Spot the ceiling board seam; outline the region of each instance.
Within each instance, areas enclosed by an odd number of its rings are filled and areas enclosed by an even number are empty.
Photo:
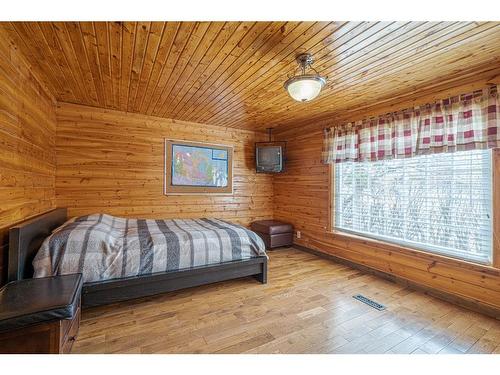
[[[63,26],[69,39],[69,40],[74,57],[77,62],[78,67],[82,76],[83,81],[86,88],[87,89],[89,89],[88,84],[87,80],[86,82],[85,74],[81,65],[80,60],[77,56],[74,44],[69,31],[67,27],[67,23],[63,23]],[[95,97],[90,94],[91,101],[93,104],[98,103],[97,94],[95,94]],[[95,87],[94,85],[94,89],[95,91]]]
[[[138,23],[135,23],[134,28],[134,38],[130,59],[130,74],[128,75],[128,79],[127,88],[128,86],[126,101],[124,104],[125,111],[128,112],[128,104],[130,100],[131,81],[132,79],[133,62],[135,57],[135,51],[137,36],[138,32],[137,31]]]
[[[191,76],[196,70],[196,69],[200,64],[207,51],[209,50],[214,43],[221,32],[224,26],[223,24],[207,48],[206,48],[203,56],[199,60],[195,67],[193,69],[189,76],[186,77],[185,81],[188,81]],[[191,58],[184,68],[182,73],[178,75],[178,77],[176,81],[173,85],[164,102],[163,101],[163,106],[168,108],[168,104],[172,102],[172,100],[168,100],[171,95],[170,95],[175,88],[179,80],[185,72],[191,61]],[[203,39],[205,38],[210,28],[208,27],[206,31],[200,41],[196,49],[193,53],[191,57],[195,54],[202,44]],[[162,114],[164,115],[168,112],[166,111]]]
[[[173,37],[167,52],[166,55],[165,59],[161,67],[160,71],[158,75],[158,79],[157,84],[160,79],[161,79],[163,72],[164,68],[166,65],[174,44],[180,29],[180,23],[177,23],[177,26]],[[151,101],[158,86],[156,85],[152,91],[151,89],[152,94],[145,108],[147,112],[147,110],[151,104]],[[140,108],[142,109],[144,105],[145,95],[142,100],[141,106]],[[146,89],[146,90],[148,92],[147,88],[149,87],[149,83]],[[154,69],[154,65],[152,70],[153,71]]]
[[[187,88],[181,98],[178,94],[174,97],[172,101],[174,104],[178,97],[179,99],[177,102],[173,108],[171,113],[174,114],[179,104],[183,102],[183,100],[188,94],[194,86],[197,81],[206,73],[212,63],[208,63],[203,71],[199,72],[198,76],[194,76],[195,72],[197,71],[195,69],[187,79],[188,83],[193,75],[193,78],[189,87],[186,86]],[[213,56],[212,61],[216,58],[230,40],[232,35],[228,35],[227,39],[224,43],[218,50],[213,52]],[[217,38],[222,34],[222,32],[226,26],[229,27],[229,22],[225,22],[218,35]],[[201,62],[205,59],[206,55],[201,60],[197,68],[200,66]],[[215,38],[214,43],[217,42]],[[238,26],[242,24],[240,22]],[[237,30],[237,27],[234,29]],[[231,34],[234,35],[234,32]]]
[[[225,71],[221,72],[215,80],[217,82],[220,77],[232,67],[237,65],[236,69],[235,71],[245,63],[245,61],[241,61],[238,66],[237,63],[246,53],[249,53],[249,50],[259,48],[266,43],[268,39],[272,37],[272,33],[266,38],[264,35],[260,41],[260,37],[266,33],[266,30],[276,27],[277,26],[272,26],[276,23],[271,23],[263,30],[259,34],[255,36],[245,49],[238,55],[238,57],[235,56],[235,60],[229,64]],[[197,105],[204,105],[208,97],[209,96],[204,96],[211,87],[207,86],[203,93],[198,98],[194,104]],[[286,22],[277,22],[280,26],[276,28],[279,29],[283,27],[288,23]],[[226,80],[222,82],[218,83],[218,87],[222,86]],[[254,46],[254,43],[259,39],[258,46]],[[231,53],[239,45],[237,44],[232,50]],[[250,34],[251,29],[245,36]],[[253,27],[254,27],[259,23],[255,23]],[[228,57],[232,54],[229,52]]]
[[[420,56],[416,59],[421,60],[422,60],[432,54],[434,54],[437,52],[431,52],[423,56]],[[396,61],[394,62],[393,63],[392,61],[390,66],[396,66],[396,68],[400,68],[402,66]],[[383,65],[384,72],[386,71],[387,65],[381,63],[376,66],[379,67]],[[450,32],[442,36],[435,40],[437,40],[445,37],[449,34],[454,32],[450,30]],[[410,48],[414,45],[418,43],[418,41],[415,42],[408,46]],[[457,38],[464,34],[464,33],[456,35],[453,37]],[[413,64],[418,60],[413,59],[412,59],[411,63]],[[432,46],[430,47],[423,50],[423,51],[427,51],[432,48]],[[366,83],[367,78],[368,77],[363,77],[363,79]],[[375,71],[378,72],[382,70],[383,69],[379,69]],[[408,51],[407,54],[411,52],[412,51]],[[474,29],[472,29],[468,31],[472,31]],[[399,50],[395,52],[399,52],[401,50]],[[355,72],[351,74],[356,74]],[[447,48],[450,46],[446,47]]]
[[[205,50],[202,57],[201,57],[196,65],[188,76],[184,78],[184,83],[189,82],[192,76],[197,72],[198,68],[204,60],[207,54],[210,50],[221,34],[227,22],[223,22],[225,23],[220,27],[209,46]],[[170,92],[163,106],[168,107],[168,105],[173,103],[178,98],[179,93],[173,95],[173,97]],[[172,88],[171,92],[174,90],[178,83],[178,79]],[[189,88],[191,88],[196,79],[194,79],[193,82]],[[206,30],[205,37],[208,32],[209,29]],[[179,78],[183,76],[180,74]],[[208,65],[204,68],[207,69]],[[202,40],[199,44],[201,45]],[[182,90],[182,86],[181,88],[180,90]],[[169,100],[167,99],[172,98]]]
[[[111,45],[111,37],[109,27],[110,27],[110,23],[106,20],[105,25],[106,34],[108,53],[108,59],[109,75],[110,79],[111,93],[112,97],[110,102],[112,103],[110,106],[115,107],[115,88],[113,82],[114,82],[113,77],[113,70],[112,66],[113,64],[112,55],[113,53]]]
[[[91,61],[89,55],[93,52],[90,50],[92,47],[92,40],[89,41],[89,46],[87,46],[87,41],[90,37],[91,40],[96,35],[89,36],[89,32],[83,32],[82,27],[82,22],[77,23],[81,40],[85,53],[86,58],[89,68],[90,74],[96,90],[97,98],[99,105],[106,107],[106,101],[105,96],[104,87],[102,83],[102,77],[100,71],[100,64],[97,64],[97,70],[94,74],[95,68],[95,61]],[[93,22],[89,22],[92,28],[92,32],[94,31],[94,27]],[[97,61],[99,62],[98,50],[97,52]],[[95,40],[95,41],[97,45],[97,41]]]
[[[78,32],[78,35],[75,37],[79,37],[85,57],[86,62],[89,69],[89,73],[91,78],[92,78],[92,84],[94,88],[96,95],[96,99],[98,104],[101,105],[100,101],[99,96],[97,85],[94,78],[88,57],[87,47],[86,46],[81,28],[81,27],[80,23],[76,23]]]
[[[186,61],[186,62],[183,68],[182,66],[182,71],[176,75],[176,77],[166,95],[164,94],[165,92],[165,87],[162,93],[162,94],[159,98],[161,101],[160,107],[164,107],[168,98],[168,97],[174,88],[180,78],[188,66],[191,61],[191,60],[196,53],[201,44],[202,39],[203,40],[207,33],[210,27],[210,25],[209,24],[201,37],[200,37],[198,42],[195,47],[194,50]],[[166,111],[166,110],[162,112],[161,116],[165,115]],[[164,95],[165,99],[161,100],[161,99]],[[174,67],[174,69],[172,72],[176,69]],[[180,58],[182,55],[181,53]]]
[[[175,67],[177,63],[182,55],[187,45],[192,34],[196,29],[198,24],[200,23],[196,22],[194,27],[191,28],[190,32],[188,37],[183,45],[182,50],[178,55],[175,64],[174,63],[172,69],[170,72],[166,81],[167,83],[175,69]],[[152,108],[152,112],[150,113],[154,113],[159,100],[163,95],[166,85],[161,89],[161,91]],[[175,45],[175,41],[174,39],[174,43]],[[148,109],[149,111],[149,106]]]
[[[66,79],[66,76],[57,62],[57,61],[51,48],[49,48],[49,53],[54,63],[53,65],[57,65],[60,75]],[[49,44],[45,35],[39,23],[40,22],[35,23],[38,28],[43,39],[48,46]],[[76,100],[76,97],[72,90],[68,87],[67,88],[71,94],[74,100]]]
[[[249,41],[247,46],[237,55],[233,55],[233,51],[238,48],[241,48],[238,42],[231,50],[223,61],[218,67],[219,69],[222,65],[230,56],[234,57],[233,61],[228,60],[229,64],[223,71],[219,73],[212,83],[212,86],[217,82],[222,75],[228,71],[231,67],[235,66],[239,67],[243,65],[246,61],[242,61],[238,66],[237,63],[249,51],[257,40],[261,40],[259,46],[263,45],[266,41],[266,37],[262,35],[264,35],[268,29],[274,28],[276,23],[274,22],[268,25],[262,30],[252,37],[252,30],[261,24],[256,21],[244,36],[239,40],[242,41],[250,35],[251,40]],[[202,93],[197,98],[193,104],[196,106],[202,105],[205,101],[207,92],[211,89],[211,86],[207,85],[206,86]],[[278,29],[284,26],[287,22],[278,22],[277,24],[281,26]],[[188,109],[185,109],[183,113],[184,115]],[[218,84],[223,85],[223,82]]]
[[[204,22],[199,22],[198,25],[199,27],[194,30],[191,36],[203,25],[207,25],[207,26],[202,36],[200,36],[198,41],[195,46],[193,51],[187,59],[183,67],[181,67],[181,72],[176,72],[175,78],[167,83],[158,99],[157,103],[155,106],[154,114],[155,112],[162,117],[166,112],[166,110],[162,112],[162,108],[165,104],[168,99],[168,97],[185,70],[188,67],[191,60],[196,53],[202,41],[209,29],[209,25]],[[172,72],[171,77],[174,72],[178,68],[177,63]],[[185,49],[179,57],[180,60],[183,57]],[[170,89],[165,93],[165,92],[170,85]],[[157,106],[159,110],[155,110]],[[190,43],[188,42],[186,46]]]
[[[154,60],[155,62],[157,57],[160,49],[161,43],[163,39],[166,26],[166,23],[163,23],[163,24],[160,36],[156,50],[154,56],[153,62],[148,76],[146,86],[145,84],[146,90],[149,85],[150,80],[153,70],[154,64]],[[141,73],[139,79],[139,84],[134,100],[134,109],[136,108],[137,98],[138,92],[139,94],[140,83],[142,79],[142,75],[144,64],[144,63],[146,59],[144,57],[143,62],[141,69]],[[138,106],[139,110],[142,104],[142,99],[140,104],[139,102],[139,108]],[[147,46],[149,43],[149,35],[148,37],[148,42],[146,46],[146,50],[147,51]],[[152,28],[153,23],[151,23],[150,31]],[[147,53],[148,52],[146,52],[145,53],[145,57]],[[144,94],[143,97],[144,99]]]
[[[205,107],[204,111],[200,115],[201,118],[208,110],[210,104],[215,102],[219,103],[223,101],[226,97],[234,92],[239,87],[244,83],[251,79],[251,75],[243,81],[239,83],[236,87],[232,87],[230,91],[226,93],[223,97],[219,98],[228,88],[224,89],[216,96],[209,100]],[[273,45],[266,53],[263,57],[267,56],[268,54],[272,55],[268,62],[264,63],[259,67],[257,71],[261,69],[272,60],[272,57],[279,55],[280,52],[284,50],[298,38],[296,38],[288,42],[288,44],[281,46],[281,50],[275,51],[275,48],[279,48],[280,43]],[[240,78],[248,72],[248,69],[235,78],[233,82],[239,82]],[[282,40],[291,35],[293,31],[301,25],[299,23],[295,28],[290,31]],[[300,34],[306,33],[309,29],[313,28],[316,23],[313,23],[305,30]],[[318,31],[319,32],[323,29],[327,27],[327,23],[323,28]],[[275,65],[284,60],[284,57],[279,61]],[[235,96],[233,93],[233,97]]]
[[[44,82],[43,84],[39,85],[47,90],[51,97],[55,98],[56,97],[55,93],[57,92],[57,88],[51,82],[52,89],[50,89]],[[30,49],[30,47],[21,35],[13,24],[14,23],[10,22],[12,28],[17,35],[20,40],[26,47],[26,48]],[[34,65],[30,63],[28,59],[22,53],[22,51],[19,51],[21,54],[27,67],[34,67]],[[38,82],[41,83],[44,81],[39,78],[40,77],[35,77]],[[12,42],[17,45],[14,41]]]
[[[153,24],[152,22],[149,22],[149,27],[147,31],[146,41],[144,44],[144,49],[142,53],[140,72],[136,73],[137,79],[134,86],[136,86],[131,89],[135,91],[135,95],[133,94],[128,98],[127,111],[132,112],[134,111],[134,107],[137,94],[139,88],[145,61],[147,55],[147,51],[151,35],[151,28]],[[135,51],[135,46],[134,49],[134,61],[136,60]],[[134,72],[134,65],[132,62],[132,72]],[[136,37],[137,37],[137,32]]]
[[[123,70],[123,26],[121,22],[120,23],[120,68],[118,86],[118,109],[122,109],[122,102],[121,104],[122,96],[122,90]]]
[[[59,37],[59,33],[54,30],[54,24],[50,23],[49,26],[52,31],[52,32],[57,40],[58,43],[61,48],[61,52],[69,71],[70,71],[74,81],[76,83],[78,90],[83,95],[81,96],[86,97],[86,100],[91,101],[90,97],[88,97],[84,86],[81,86],[82,83],[78,80],[73,69],[72,70],[67,56],[64,52],[61,41]]]
[[[239,41],[238,43],[236,43],[221,61],[219,64],[206,79],[206,82],[209,82],[210,78],[215,74],[228,58],[234,50],[238,45]],[[201,86],[191,95],[191,97],[175,112],[184,114],[185,112],[181,112],[187,102],[191,100],[191,98],[195,97],[198,92],[202,89],[203,85],[199,85]],[[251,31],[256,25],[258,23],[254,22],[241,37],[240,41],[247,37]],[[227,44],[230,42],[231,38],[226,42],[219,52],[224,50]],[[202,92],[202,96],[206,90],[206,89]],[[219,78],[217,77],[214,81],[215,81]],[[241,22],[240,25],[244,25]],[[222,73],[218,75],[220,76]],[[236,32],[237,28],[235,31]]]
[[[38,68],[33,65],[29,60],[27,56],[24,54],[20,48],[21,46],[14,40],[10,34],[12,29],[12,24],[11,28],[5,29],[2,26],[3,32],[8,34],[8,42],[9,54],[11,53],[10,49],[12,48],[16,50],[20,60],[26,69],[32,71],[33,78],[35,79],[40,88],[44,93],[48,97],[52,103],[56,102],[55,92],[54,88],[50,88],[49,85],[39,78],[39,75],[42,75]],[[9,58],[7,55],[5,58]],[[24,43],[23,41],[20,42]]]
[[[237,82],[239,77],[245,73],[243,71],[239,76],[235,76],[239,71],[240,67],[244,65],[247,61],[242,61],[241,64],[237,65],[235,69],[218,85],[216,90],[209,95],[205,97],[202,101],[200,105],[201,109],[195,116],[191,116],[191,118],[196,120],[201,119],[206,112],[209,104],[215,101],[219,103],[218,95],[220,95],[220,91],[217,89],[222,88],[223,92],[228,89],[230,85],[225,84],[234,76],[236,77],[230,82]],[[273,34],[270,35],[259,41],[259,45],[255,46],[251,43],[245,52],[250,49],[254,49],[258,50],[263,46],[267,47],[268,43],[272,40]],[[268,47],[269,49],[263,54],[261,54],[261,58],[265,56],[280,42],[278,40],[276,43]],[[292,28],[286,35],[290,34],[302,24],[301,22],[297,22]],[[285,31],[287,25],[292,22],[285,22],[279,29],[285,28]],[[236,61],[230,66],[236,65]],[[231,88],[231,93],[235,89]],[[243,54],[240,56],[244,56],[244,52]]]
[[[106,91],[104,85],[104,76],[101,69],[100,57],[98,45],[98,41],[97,34],[95,26],[95,22],[91,22],[93,35],[93,38],[95,42],[94,49],[96,50],[95,53],[97,61],[97,70],[98,72],[100,85],[102,86],[102,94],[104,102],[104,106],[108,107],[107,106],[108,101],[109,102],[106,97]],[[90,43],[90,47],[92,47],[92,40]]]

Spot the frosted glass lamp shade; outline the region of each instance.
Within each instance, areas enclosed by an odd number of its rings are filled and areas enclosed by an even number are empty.
[[[324,78],[317,75],[301,75],[289,79],[285,82],[284,86],[290,96],[295,100],[300,102],[304,102],[312,100],[317,97],[322,89],[326,82]]]

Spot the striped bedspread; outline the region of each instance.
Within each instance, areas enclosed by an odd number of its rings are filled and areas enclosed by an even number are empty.
[[[72,219],[57,229],[44,241],[33,262],[35,272],[34,277],[44,277],[63,274],[82,273],[84,283],[148,274],[193,267],[265,255],[265,245],[257,234],[241,226],[216,219],[152,220],[118,218],[104,214],[96,214]]]

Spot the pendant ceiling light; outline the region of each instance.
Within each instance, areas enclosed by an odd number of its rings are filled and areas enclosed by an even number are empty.
[[[304,53],[297,56],[296,60],[299,65],[300,72],[302,73],[288,78],[284,85],[284,87],[292,98],[297,101],[302,102],[310,101],[317,97],[326,83],[326,78],[319,75],[317,71],[312,67],[313,59],[312,55],[308,53]],[[306,74],[307,69],[313,70],[314,74]]]

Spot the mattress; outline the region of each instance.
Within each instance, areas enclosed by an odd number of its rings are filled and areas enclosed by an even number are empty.
[[[246,259],[266,255],[264,242],[257,234],[239,225],[213,218],[158,220],[121,218],[105,214],[93,214],[72,219],[54,231],[43,243],[36,255],[33,262],[35,278],[67,274],[82,273],[84,283],[143,275]]]

